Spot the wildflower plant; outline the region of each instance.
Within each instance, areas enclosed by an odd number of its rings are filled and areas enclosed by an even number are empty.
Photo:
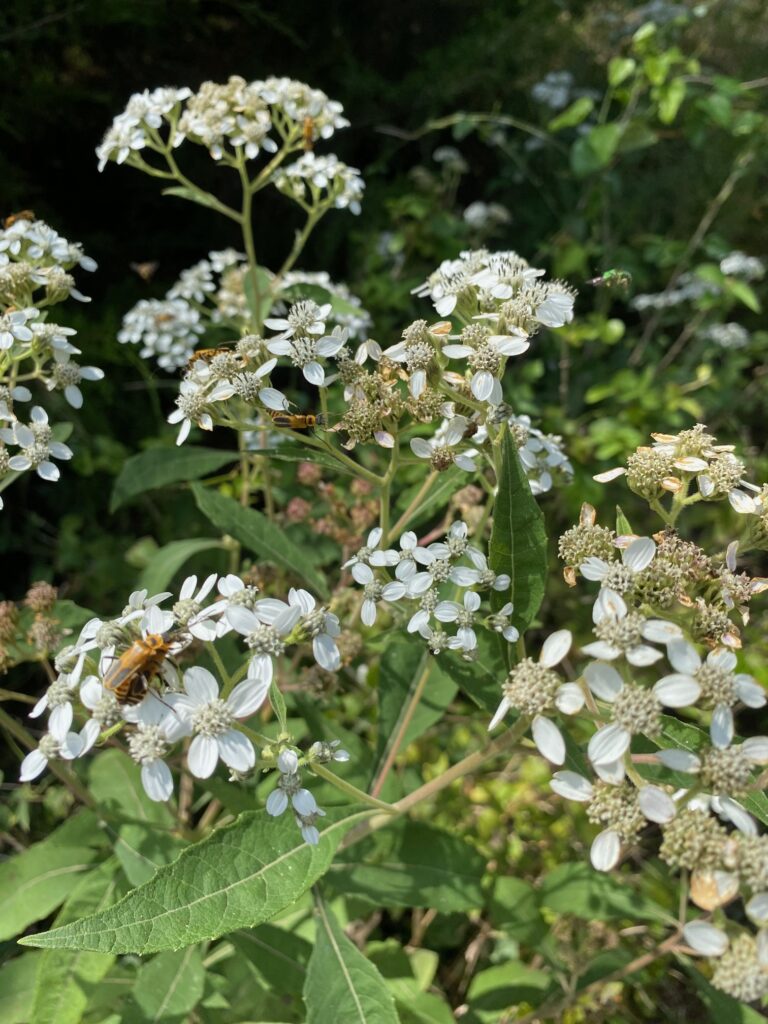
[[[157,552],[148,578],[106,615],[69,607],[43,586],[0,608],[2,667],[37,661],[50,676],[23,729],[1,709],[0,722],[23,748],[19,781],[44,786],[52,772],[86,809],[65,827],[101,825],[94,881],[49,929],[22,938],[26,946],[173,957],[183,946],[223,960],[252,934],[270,950],[299,949],[308,1019],[327,1020],[330,988],[349,1019],[406,1020],[409,986],[393,997],[381,971],[344,935],[336,918],[355,896],[395,914],[418,907],[443,916],[484,910],[486,863],[500,852],[471,842],[444,825],[451,791],[532,750],[551,773],[552,814],[567,800],[579,806],[592,868],[573,864],[590,901],[611,892],[610,871],[639,893],[634,865],[653,872],[658,892],[641,900],[654,945],[647,957],[699,958],[714,987],[742,1002],[768,996],[768,856],[760,828],[768,822],[760,771],[768,762],[768,738],[750,733],[750,711],[766,705],[763,687],[744,667],[750,606],[768,586],[743,560],[768,545],[768,488],[751,483],[745,462],[700,424],[676,434],[659,434],[597,480],[606,485],[621,476],[642,507],[636,531],[623,511],[609,527],[589,503],[558,543],[567,592],[558,629],[532,638],[548,581],[547,534],[539,498],[573,477],[561,437],[545,433],[514,406],[515,380],[527,355],[573,321],[576,291],[513,251],[466,250],[445,261],[415,290],[425,313],[394,337],[378,336],[356,297],[322,272],[297,269],[308,238],[324,217],[358,214],[365,187],[358,172],[322,149],[346,123],[341,105],[299,81],[234,77],[198,88],[160,88],[133,96],[97,148],[101,169],[114,162],[162,180],[166,194],[204,206],[240,229],[239,247],[208,252],[161,298],[147,298],[125,314],[119,338],[178,379],[166,444],[130,458],[115,484],[113,508],[166,485],[182,486],[207,535],[178,537]],[[77,407],[85,369],[71,365],[72,345],[42,319],[38,283],[1,322],[0,346]],[[8,379],[3,432],[11,471],[34,468],[51,480],[50,457],[67,457],[44,433],[46,413],[33,406],[28,425],[17,420],[19,375]],[[305,219],[278,269],[259,265],[257,218],[261,192],[299,206]],[[184,170],[189,148],[200,147],[241,186],[238,207],[201,188]],[[553,977],[524,966],[539,987],[526,1020],[556,1012],[568,994],[557,980],[557,953],[550,956]],[[465,751],[438,750],[418,742],[456,706],[465,718]],[[45,245],[30,234],[0,250],[34,282]],[[700,526],[688,535],[687,516],[718,503],[731,517],[725,546]],[[537,936],[547,922],[533,889],[516,922]],[[592,620],[584,636],[569,610],[572,589]],[[452,1012],[439,996],[423,993],[433,1020]],[[180,569],[193,556],[208,567],[175,583]],[[58,374],[43,369],[41,338],[46,337]],[[66,275],[78,252],[69,243],[57,266]],[[493,913],[512,913],[499,894]]]
[[[78,361],[81,351],[71,340],[77,331],[53,321],[52,307],[70,298],[89,302],[76,286],[74,270],[95,271],[97,266],[79,244],[70,242],[28,210],[7,216],[0,231],[0,493],[24,473],[34,471],[41,480],[54,483],[60,478],[59,462],[71,460],[73,452],[65,442],[73,426],[65,421],[52,424],[46,404],[60,417],[66,405],[78,411],[83,405],[82,383],[102,380],[104,371],[94,366],[81,366]],[[65,401],[53,403],[47,392],[60,394]]]

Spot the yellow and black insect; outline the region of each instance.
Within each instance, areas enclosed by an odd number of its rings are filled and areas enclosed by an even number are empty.
[[[7,229],[19,221],[25,220],[28,221],[35,221],[36,217],[34,212],[31,210],[23,210],[6,217],[3,223],[4,228]]]
[[[290,429],[298,431],[313,429],[317,427],[324,427],[326,424],[326,417],[322,414],[300,414],[283,411],[270,411],[269,414],[275,426],[285,429]]]
[[[632,276],[628,271],[619,269],[609,269],[598,276],[587,281],[587,284],[597,288],[629,288],[632,282]]]
[[[312,150],[314,145],[315,125],[314,118],[310,115],[304,116],[302,131],[303,147],[304,151],[308,152]]]
[[[137,704],[142,701],[148,689],[149,680],[158,673],[170,650],[171,642],[169,634],[150,634],[136,640],[117,659],[103,677],[103,687],[112,694],[120,704]]]

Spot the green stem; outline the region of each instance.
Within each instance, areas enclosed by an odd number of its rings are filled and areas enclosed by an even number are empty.
[[[313,210],[309,215],[302,230],[296,233],[293,245],[286,259],[277,274],[277,278],[280,279],[294,266],[306,243],[312,231],[321,217],[327,211],[322,210]]]
[[[391,487],[397,468],[399,460],[399,446],[397,440],[392,450],[389,466],[381,484],[380,495],[380,513],[379,518],[382,534],[384,546],[387,544],[389,535],[391,495]]]
[[[205,646],[215,665],[220,675],[224,685],[223,686],[221,695],[223,699],[227,697],[231,691],[234,685],[231,677],[214,643],[208,641]]]
[[[392,528],[390,532],[392,537],[397,536],[408,524],[417,512],[423,500],[432,488],[438,476],[438,471],[432,471],[425,479],[421,487],[406,509]],[[384,548],[389,541],[389,537],[385,531],[382,541]]]
[[[390,815],[397,813],[392,805],[377,799],[345,780],[337,776],[326,768],[316,763],[310,763],[309,767],[314,773],[357,801],[367,804]]]
[[[384,763],[378,771],[370,790],[372,796],[376,797],[381,791],[403,743],[406,733],[421,699],[432,668],[432,658],[426,651],[423,657],[423,667],[412,688],[411,694],[407,703],[401,710],[396,729],[388,741]]]
[[[399,816],[405,814],[418,805],[431,798],[457,780],[480,769],[483,764],[516,745],[530,726],[530,719],[526,716],[521,716],[512,727],[481,751],[473,753],[451,767],[436,778],[426,783],[391,806]],[[341,845],[342,850],[364,838],[372,832],[389,824],[393,819],[391,814],[375,815],[348,833]]]

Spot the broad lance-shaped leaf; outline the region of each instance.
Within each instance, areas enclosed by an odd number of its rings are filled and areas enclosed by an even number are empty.
[[[153,594],[165,590],[170,584],[176,574],[185,563],[196,554],[222,547],[221,540],[212,538],[191,538],[172,542],[160,548],[153,554],[149,563],[141,575],[139,586],[146,589]]]
[[[245,508],[232,499],[193,483],[192,490],[199,509],[215,526],[233,536],[251,551],[294,574],[302,586],[307,585],[323,596],[327,596],[328,590],[324,576],[313,566],[310,553],[297,545],[285,535],[284,531],[269,520],[266,516],[254,509]]]
[[[22,931],[30,924],[46,917],[63,902],[79,879],[99,854],[98,847],[105,845],[106,838],[99,828],[96,816],[87,810],[71,818],[44,840],[31,846],[25,851],[4,861],[0,866],[0,940],[10,938]]]
[[[131,886],[137,886],[149,880],[159,866],[169,863],[176,858],[185,844],[183,840],[170,832],[175,819],[165,804],[151,801],[142,787],[140,767],[121,750],[113,748],[99,752],[90,764],[89,789],[107,818],[106,831],[115,854]],[[133,819],[130,823],[111,825],[108,820],[122,817]]]
[[[216,830],[210,837],[185,849],[174,863],[160,868],[150,881],[134,890],[109,909],[63,927],[21,939],[21,944],[51,948],[89,949],[104,952],[141,954],[181,948],[204,939],[212,939],[239,928],[257,926],[293,904],[328,868],[340,840],[352,826],[370,816],[372,810],[337,809],[320,821],[320,843],[316,846],[306,845],[290,813],[276,819],[261,811],[244,813],[232,825]]]
[[[174,483],[199,479],[237,460],[236,454],[230,451],[186,445],[182,447],[154,448],[134,455],[127,459],[115,481],[110,501],[110,511],[113,512],[128,501],[142,493]]]
[[[482,906],[484,902],[482,884],[486,862],[484,857],[462,839],[424,823],[400,821],[342,852],[330,869],[325,882],[341,895],[360,895],[379,907],[427,907],[446,913],[462,911]]]
[[[400,1024],[393,998],[380,973],[345,935],[329,908],[320,901],[318,909],[318,926],[313,953],[309,963],[303,995],[307,1009],[306,1024],[327,1024],[332,1021],[336,1024]]]
[[[161,953],[141,966],[132,991],[132,998],[142,1021],[150,1022],[171,1021],[178,1023],[197,1006],[203,995],[205,980],[205,972],[200,951],[197,947],[191,946],[184,950]]]
[[[50,949],[40,955],[33,1006],[29,1018],[37,1024],[79,1024],[86,1009],[92,987],[104,977],[114,961],[113,955],[82,950]],[[115,891],[114,876],[118,868],[117,859],[111,858],[84,876],[75,886],[56,919],[56,924],[65,924],[108,906],[113,902]]]
[[[512,622],[522,634],[532,622],[543,600],[547,570],[547,539],[542,512],[532,494],[520,460],[510,435],[507,431],[502,438],[499,465],[498,493],[495,499],[489,557],[490,567],[498,574],[507,573],[511,579],[510,592],[492,592],[492,606],[497,610],[510,599],[514,606]]]

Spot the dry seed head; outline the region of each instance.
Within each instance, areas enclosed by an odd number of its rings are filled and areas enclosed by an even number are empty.
[[[52,609],[57,599],[58,593],[57,589],[45,581],[38,581],[30,585],[23,603],[37,613],[43,613]]]

